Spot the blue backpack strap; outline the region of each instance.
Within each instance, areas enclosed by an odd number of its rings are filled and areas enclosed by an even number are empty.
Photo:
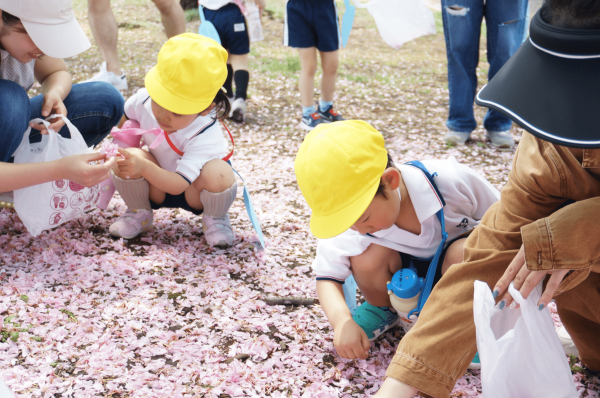
[[[441,225],[442,239],[430,264],[427,273],[421,293],[419,297],[417,308],[413,310],[409,313],[409,317],[414,314],[418,315],[422,309],[431,292],[436,272],[439,265],[439,259],[445,247],[448,235],[445,229],[445,222],[443,208],[446,204],[442,195],[434,181],[434,177],[437,176],[437,173],[430,174],[424,165],[419,161],[412,161],[405,163],[421,170],[427,178],[442,203],[442,208],[435,214]]]

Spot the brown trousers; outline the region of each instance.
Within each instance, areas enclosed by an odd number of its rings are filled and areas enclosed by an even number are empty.
[[[593,168],[600,165],[600,150],[586,151],[579,160],[570,149],[550,144],[525,132],[515,155],[508,183],[501,193],[501,199],[487,211],[482,221],[465,243],[465,262],[452,266],[435,287],[424,308],[415,327],[403,338],[386,374],[436,398],[448,397],[458,379],[463,376],[477,350],[473,317],[474,280],[485,281],[492,289],[502,275],[524,241],[527,262],[529,269],[576,269],[565,278],[555,297],[561,319],[574,341],[586,366],[593,370],[600,370],[600,277],[598,264],[600,257],[600,179]],[[532,224],[527,234],[520,228]],[[560,209],[572,201],[576,202]],[[535,260],[535,266],[529,266]]]

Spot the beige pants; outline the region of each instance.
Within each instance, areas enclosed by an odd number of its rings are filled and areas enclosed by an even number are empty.
[[[549,144],[525,133],[517,150],[507,186],[501,191],[501,200],[488,209],[481,223],[465,242],[465,262],[451,267],[433,290],[414,328],[403,338],[387,372],[388,376],[403,382],[430,396],[440,398],[449,396],[456,382],[465,372],[477,350],[473,317],[473,285],[475,280],[485,281],[492,289],[523,243],[521,227],[540,220],[541,226],[549,226],[545,234],[538,234],[550,242],[540,242],[533,256],[540,264],[549,262],[559,268],[579,269],[566,277],[555,297],[560,317],[575,343],[586,366],[595,371],[600,370],[600,277],[598,263],[600,256],[600,245],[596,242],[600,233],[600,182],[594,172],[600,172],[598,168],[594,170],[586,169],[586,155],[588,164],[600,164],[600,150],[585,152],[583,166],[570,149]],[[582,228],[589,228],[574,247],[572,241],[561,246],[561,241],[555,241],[553,231],[558,236],[569,236],[569,227],[574,233]],[[569,267],[569,252],[574,256],[587,256],[587,262],[572,261]],[[568,199],[577,202],[559,211]],[[568,223],[564,221],[576,216],[581,222]],[[555,214],[558,221],[542,219]],[[552,225],[557,225],[560,230],[552,231]],[[548,247],[547,253],[542,249],[546,243]]]

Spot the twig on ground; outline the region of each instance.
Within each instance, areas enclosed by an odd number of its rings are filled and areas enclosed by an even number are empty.
[[[309,306],[315,304],[315,298],[310,298],[291,296],[286,297],[276,296],[270,295],[265,298],[265,302],[269,305],[284,305],[305,306]]]

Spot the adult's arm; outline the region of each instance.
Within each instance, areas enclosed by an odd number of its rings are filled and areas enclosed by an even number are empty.
[[[17,164],[0,162],[0,192],[6,192],[60,179],[67,179],[88,187],[94,186],[109,177],[111,168],[113,167],[116,161],[115,157],[103,164],[90,165],[89,162],[105,159],[105,155],[100,153],[91,153],[89,154],[73,155],[49,162]]]
[[[42,116],[46,117],[52,114],[61,114],[67,117],[67,110],[63,102],[70,92],[72,85],[72,79],[63,60],[44,56],[36,61],[34,71],[35,77],[41,85],[41,92],[44,98],[42,106]],[[60,119],[53,119],[50,127],[56,131],[60,130],[64,124],[64,120]],[[31,126],[45,133],[46,129],[45,125],[33,125]]]

